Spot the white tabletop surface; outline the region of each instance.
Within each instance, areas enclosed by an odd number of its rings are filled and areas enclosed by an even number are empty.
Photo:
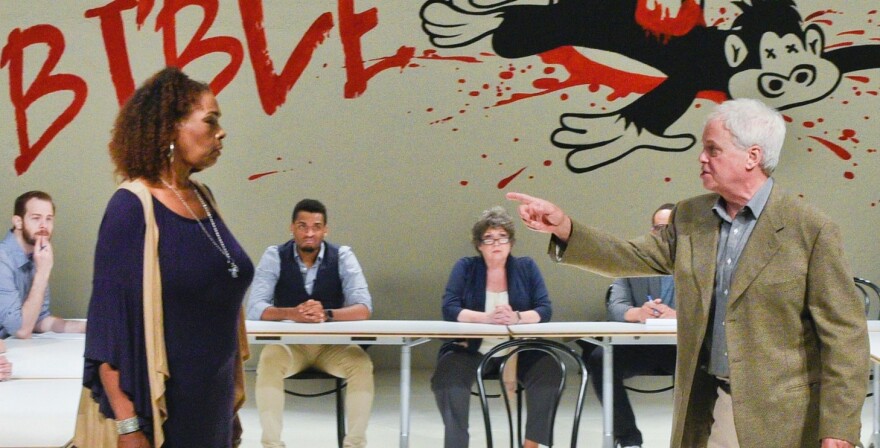
[[[82,388],[81,379],[14,379],[6,382],[0,382],[0,447],[61,447],[71,440],[74,432],[77,409]]]
[[[247,320],[246,325],[248,335],[312,335],[329,336],[333,335],[348,336],[356,335],[361,336],[390,336],[440,338],[489,337],[487,336],[504,337],[509,335],[507,327],[500,325],[464,323],[441,321],[398,320],[373,320],[328,322],[315,324],[303,323]]]
[[[669,325],[649,325],[637,323],[607,322],[549,322],[547,323],[512,325],[508,327],[512,336],[568,337],[625,336],[668,336],[676,334],[676,327]]]
[[[83,334],[73,335],[51,334],[38,334],[29,339],[21,339],[9,338],[4,340],[7,347],[6,357],[13,365],[13,372],[12,379],[48,379],[52,378],[71,379],[77,379],[82,378],[84,345],[85,341]]]

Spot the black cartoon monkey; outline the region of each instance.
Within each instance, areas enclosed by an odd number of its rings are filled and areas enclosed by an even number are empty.
[[[757,0],[732,2],[742,11],[729,29],[699,25],[680,36],[658,36],[639,25],[635,18],[639,0],[428,0],[421,10],[423,28],[436,47],[463,47],[491,35],[493,50],[501,57],[516,58],[534,55],[563,46],[610,51],[648,65],[667,75],[662,83],[620,110],[606,114],[565,113],[560,117],[561,126],[552,133],[551,140],[555,146],[569,151],[566,160],[568,169],[576,173],[589,172],[612,163],[639,149],[679,152],[689,149],[697,140],[692,134],[667,135],[665,131],[683,115],[700,91],[720,91],[732,98],[747,97],[757,98],[780,110],[815,102],[833,93],[844,73],[871,68],[880,68],[880,45],[863,45],[825,51],[825,36],[815,23],[805,27],[793,0]]]

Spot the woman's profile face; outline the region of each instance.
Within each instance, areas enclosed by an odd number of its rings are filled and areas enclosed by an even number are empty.
[[[511,251],[511,245],[508,233],[502,227],[493,227],[487,229],[482,236],[482,241],[479,247],[479,250],[485,260],[506,260]]]
[[[221,154],[222,148],[222,140],[227,135],[219,123],[221,114],[217,100],[211,92],[205,92],[200,97],[190,114],[181,120],[178,124],[175,157],[190,167],[193,171],[197,172],[214,165]]]

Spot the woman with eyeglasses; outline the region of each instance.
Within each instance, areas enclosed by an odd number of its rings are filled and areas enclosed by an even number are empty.
[[[547,290],[537,264],[530,257],[513,257],[510,252],[515,241],[514,222],[504,208],[497,206],[484,211],[472,229],[472,241],[479,255],[461,258],[452,269],[443,297],[442,310],[445,321],[506,325],[546,322],[550,320],[552,312]],[[445,427],[445,448],[467,448],[469,441],[468,424],[470,404],[470,392],[476,380],[476,372],[484,354],[505,339],[488,339],[451,340],[441,347],[437,366],[431,381],[432,387]],[[515,385],[512,376],[515,371],[517,381],[525,390],[528,419],[524,447],[536,447],[540,444],[548,445],[550,440],[552,404],[561,376],[561,369],[550,356],[540,352],[528,351],[518,354],[518,362],[508,362],[504,375]],[[500,357],[490,364],[488,374],[498,371]]]

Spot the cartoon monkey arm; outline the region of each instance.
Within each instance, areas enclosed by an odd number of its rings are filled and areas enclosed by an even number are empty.
[[[837,66],[842,74],[868,69],[880,68],[880,45],[860,45],[856,46],[839,48],[824,52],[823,57]]]

